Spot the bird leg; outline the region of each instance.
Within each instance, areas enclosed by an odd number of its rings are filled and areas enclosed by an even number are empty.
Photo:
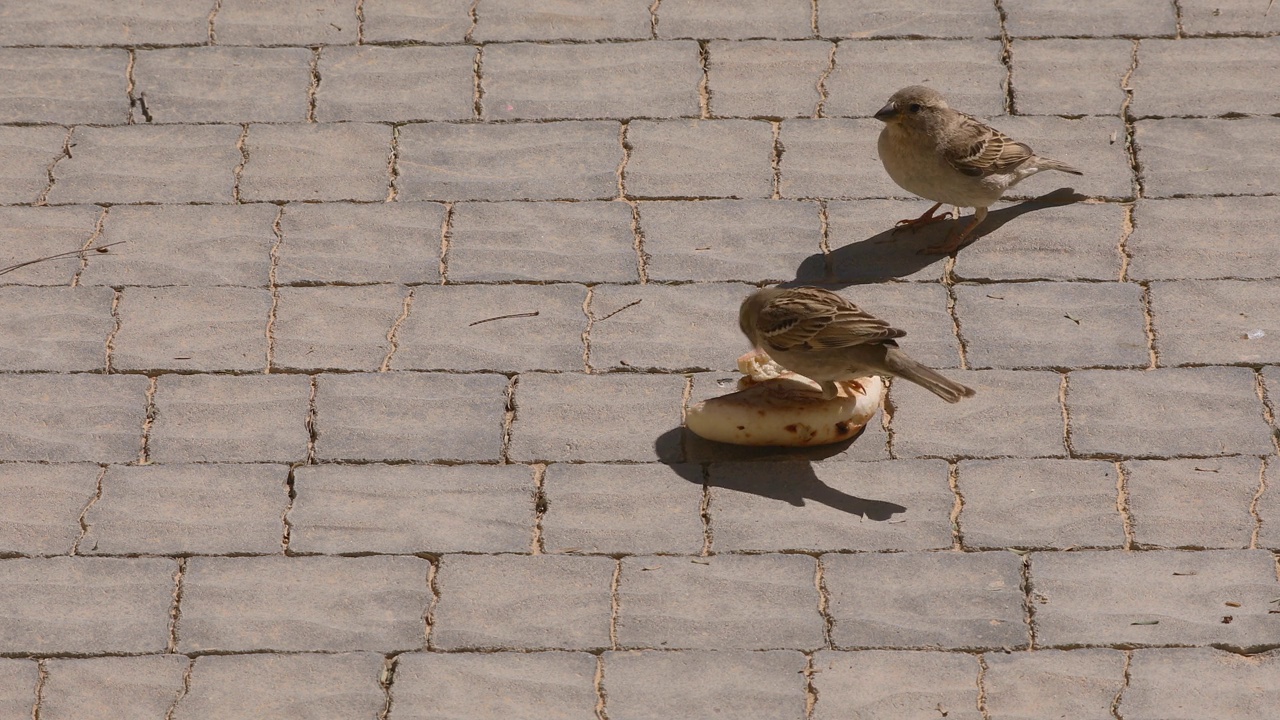
[[[917,218],[913,219],[904,219],[897,222],[893,231],[895,233],[905,229],[913,231],[919,227],[951,218],[951,210],[936,216],[934,214],[944,203],[938,202],[928,209],[924,214]]]
[[[977,207],[971,222],[959,230],[953,230],[949,235],[945,243],[923,249],[919,254],[950,254],[956,251],[968,243],[973,232],[985,219],[988,213],[987,208]]]

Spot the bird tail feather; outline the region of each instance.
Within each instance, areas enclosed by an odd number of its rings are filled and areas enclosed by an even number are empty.
[[[919,385],[932,392],[948,403],[957,403],[963,398],[975,395],[975,390],[947,378],[938,372],[913,360],[900,351],[893,349],[888,352],[885,358],[887,367],[893,375],[900,377]]]
[[[1037,156],[1036,166],[1042,170],[1056,170],[1067,173],[1077,175],[1083,175],[1083,172],[1070,165],[1060,161],[1040,156]]]

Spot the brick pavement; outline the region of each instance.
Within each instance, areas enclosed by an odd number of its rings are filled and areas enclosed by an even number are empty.
[[[0,276],[0,718],[704,718],[1272,718],[1280,701],[1280,491],[1276,486],[1280,345],[1274,217],[1280,210],[1279,12],[1263,0],[858,2],[838,0],[179,0],[0,4],[0,265],[121,241],[107,253],[43,262]],[[725,390],[742,345],[732,315],[750,286],[793,279],[826,283],[906,330],[911,351],[979,391],[954,408],[911,386],[892,387],[885,410],[855,443],[798,454],[718,447],[683,434],[682,407]],[[1084,169],[1074,205],[1056,197],[995,208],[980,238],[953,258],[916,255],[946,227],[892,239],[891,223],[923,209],[888,180],[875,157],[875,110],[894,88],[924,80],[1009,133]],[[1023,200],[1054,191],[1065,178],[1041,176],[1017,188]]]

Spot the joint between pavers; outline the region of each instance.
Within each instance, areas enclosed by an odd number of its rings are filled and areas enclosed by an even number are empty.
[[[435,613],[440,597],[437,579],[442,558],[428,559],[429,564],[426,579],[426,583],[431,596],[423,615],[424,627],[424,649],[429,651],[434,649],[432,645],[432,632],[435,626]]]
[[[516,419],[517,411],[515,396],[520,377],[518,373],[509,376],[505,394],[504,412],[502,432],[502,438],[500,454],[501,464],[512,464],[509,455],[513,425]]]
[[[1122,676],[1123,680],[1121,685],[1112,701],[1110,708],[1111,717],[1115,720],[1123,720],[1120,710],[1124,693],[1129,687],[1131,679],[1131,668],[1133,653],[1131,649],[1123,650],[1124,662]]]
[[[441,224],[441,230],[440,255],[438,271],[441,285],[448,285],[448,255],[452,238],[452,224],[456,202],[444,202],[445,212]]]
[[[548,502],[545,491],[545,475],[547,467],[547,463],[533,463],[532,468],[534,489],[533,493],[534,519],[531,537],[530,554],[535,555],[545,554],[545,543],[543,535],[543,522],[545,515],[549,508]]]
[[[322,48],[322,46],[314,46],[310,48],[312,52],[309,67],[310,81],[307,93],[308,112],[307,113],[307,122],[312,124],[316,123],[316,114],[317,94],[321,80],[321,76],[318,69]]]
[[[105,464],[101,464],[95,483],[95,491],[79,514],[78,518],[79,532],[68,554],[74,556],[78,555],[80,547],[90,528],[87,517],[91,509],[102,497],[104,485],[104,478],[109,466]]]
[[[181,617],[181,603],[183,592],[183,582],[187,561],[186,557],[178,557],[174,577],[174,588],[169,616],[167,653],[176,653],[178,644],[178,630]]]
[[[1259,479],[1259,484],[1250,504],[1249,511],[1254,521],[1254,527],[1251,534],[1249,549],[1258,549],[1261,530],[1263,525],[1263,520],[1259,509],[1261,500],[1267,489],[1267,474],[1269,467],[1269,457],[1263,457],[1260,462]]]
[[[948,480],[950,489],[953,494],[953,505],[950,515],[950,522],[952,537],[952,549],[958,551],[965,551],[963,533],[960,521],[965,502],[963,494],[959,488],[959,482],[958,461],[948,461]]]
[[[610,648],[615,651],[620,649],[618,638],[618,621],[620,610],[620,579],[622,567],[622,558],[614,558],[615,564],[611,578],[610,589],[610,611],[609,632]]]
[[[384,693],[384,699],[383,706],[377,716],[378,720],[388,720],[392,707],[393,700],[392,695],[392,689],[398,664],[398,654],[384,656],[384,663],[379,678],[379,685]]]
[[[1007,115],[1017,115],[1013,79],[1012,40],[1007,29],[1007,13],[1002,4],[1002,0],[993,0],[994,8],[998,16],[999,28],[999,37],[1001,44],[1001,62],[1006,71],[1005,84],[1004,110]]]
[[[1134,89],[1130,84],[1133,75],[1138,67],[1139,58],[1140,38],[1132,41],[1130,64],[1120,81],[1120,88],[1124,97],[1120,110],[1120,116],[1125,128],[1125,149],[1132,176],[1134,191],[1134,197],[1140,199],[1145,195],[1140,162],[1138,158],[1136,136],[1136,120],[1131,111]]]
[[[806,660],[805,668],[802,671],[804,676],[806,701],[805,706],[805,716],[806,720],[811,720],[818,700],[818,692],[815,681],[817,671],[815,665],[814,651],[805,651],[803,654]]]
[[[647,8],[650,16],[650,39],[658,40],[659,10],[662,0],[653,0],[652,4]]]
[[[82,246],[79,251],[79,257],[80,265],[73,277],[72,276],[71,287],[75,287],[79,286],[82,276],[88,265],[88,251],[92,248],[93,244],[101,238],[107,216],[110,211],[110,206],[102,206],[102,211],[98,216],[93,230]]]
[[[978,677],[977,681],[978,687],[978,713],[982,715],[982,720],[991,720],[991,712],[987,708],[987,659],[980,653],[975,656],[978,660]]]
[[[122,297],[122,291],[118,288],[113,288],[113,297],[110,312],[113,324],[105,340],[104,361],[104,374],[111,374],[113,370],[112,364],[115,339],[121,328],[122,323],[119,308]]]
[[[1129,282],[1128,272],[1133,258],[1132,253],[1127,244],[1135,228],[1135,203],[1127,203],[1123,205],[1124,209],[1121,234],[1118,242],[1117,251],[1120,257],[1119,282]]]
[[[355,13],[357,21],[357,36],[356,45],[363,45],[365,33],[365,17],[364,10],[365,0],[357,0],[355,9]]]
[[[1073,445],[1071,416],[1068,402],[1069,386],[1069,372],[1062,372],[1058,396],[1063,423],[1063,443],[1066,457],[1074,459],[1077,455]]]
[[[818,613],[823,622],[823,647],[829,650],[834,649],[833,634],[835,621],[830,611],[831,597],[830,592],[825,583],[825,570],[822,560],[822,555],[815,555],[815,586],[818,596]]]
[[[1183,18],[1183,9],[1180,0],[1171,0],[1175,15],[1175,21],[1176,33],[1175,38],[1180,39],[1185,38],[1185,32]]]
[[[634,200],[628,200],[627,202],[631,209],[631,228],[633,236],[633,245],[637,258],[637,268],[639,284],[643,285],[649,283],[648,263],[650,258],[645,249],[645,234],[641,222],[641,215],[638,202]]]
[[[701,472],[703,481],[699,512],[703,527],[703,544],[699,553],[699,557],[708,557],[713,555],[713,547],[714,537],[711,513],[710,463],[701,463]]]
[[[772,135],[771,158],[772,177],[771,182],[772,189],[771,200],[781,200],[781,162],[785,148],[780,138],[781,122],[777,120],[770,120]]]
[[[308,409],[304,424],[308,437],[305,464],[310,465],[317,465],[316,452],[316,447],[318,439],[317,418],[317,412],[318,374],[310,374],[309,379],[309,388]]]
[[[1023,594],[1024,615],[1028,631],[1028,642],[1027,651],[1036,651],[1035,606],[1032,579],[1032,553],[1027,553],[1021,557],[1020,580],[1020,588]]]
[[[591,345],[590,334],[594,324],[594,317],[591,309],[591,305],[594,293],[594,286],[588,286],[586,295],[583,301],[582,310],[587,319],[587,323],[585,328],[581,335],[581,339],[583,350],[582,355],[583,361],[584,373],[593,375],[594,371],[590,364]]]
[[[1116,461],[1115,465],[1117,476],[1117,488],[1116,509],[1120,513],[1125,540],[1123,550],[1136,550],[1135,533],[1135,523],[1131,511],[1128,483],[1128,470],[1122,461]]]
[[[892,399],[893,378],[886,378],[886,389],[881,409],[881,424],[886,436],[886,452],[889,458],[893,460],[898,459],[895,448],[895,432],[892,424],[892,420],[895,409]]]
[[[477,45],[476,52],[473,62],[473,120],[484,120],[483,102],[484,94],[482,69],[483,71],[483,55],[484,45]]]
[[[947,293],[947,311],[952,323],[953,332],[957,342],[960,369],[966,370],[971,369],[967,356],[967,343],[964,337],[957,309],[957,297],[955,289],[954,267],[958,259],[953,255],[947,259],[941,283]]]
[[[31,717],[35,720],[40,720],[43,698],[44,689],[48,676],[48,671],[45,658],[36,659],[37,667],[37,679],[34,691],[34,700]]]
[[[68,127],[61,152],[51,160],[46,169],[47,183],[45,187],[37,197],[33,204],[35,206],[48,206],[47,199],[53,188],[56,182],[54,173],[56,165],[63,159],[71,157],[71,139],[75,130],[75,124]]]
[[[596,667],[593,680],[593,687],[596,695],[595,714],[597,720],[608,720],[607,707],[607,694],[604,687],[604,663],[603,654],[596,654]]]
[[[289,467],[284,483],[284,489],[286,493],[286,504],[281,516],[282,522],[281,542],[282,554],[288,556],[293,554],[290,547],[293,526],[290,515],[295,503],[297,495],[296,488],[296,477],[295,472],[297,468],[307,463],[293,463]]]
[[[142,436],[139,454],[136,465],[150,465],[150,435],[157,413],[155,398],[158,382],[158,376],[149,376],[149,382],[146,394],[146,402],[144,418],[142,429]]]
[[[246,142],[249,129],[249,123],[244,123],[240,125],[242,129],[236,144],[236,148],[240,155],[240,160],[233,171],[233,202],[240,205],[242,201],[240,185],[244,168],[249,160],[249,152],[246,146]]]
[[[821,38],[819,18],[819,4],[818,0],[810,0],[810,29],[812,34],[812,38],[817,39]]]
[[[1149,281],[1143,281],[1138,283],[1142,289],[1141,300],[1144,319],[1144,327],[1148,343],[1149,357],[1149,369],[1156,369],[1161,367],[1158,346],[1158,338],[1154,326],[1154,317],[1152,307],[1152,295]]]
[[[819,97],[812,118],[825,118],[825,106],[829,99],[829,91],[826,84],[836,66],[836,58],[839,42],[835,41],[831,45],[828,60],[828,65],[820,75],[816,85]],[[813,0],[813,12],[815,28],[817,20],[817,0]]]
[[[281,203],[272,224],[272,229],[275,239],[269,251],[269,262],[268,277],[271,302],[265,328],[266,352],[263,374],[270,374],[273,370],[275,343],[274,328],[277,318],[280,296],[278,278],[278,272],[280,252],[284,239],[282,228],[282,220],[285,206]]]
[[[402,310],[389,329],[387,335],[387,352],[379,368],[379,372],[388,372],[391,368],[393,358],[398,348],[398,333],[402,324],[410,315],[415,295],[415,288],[409,287],[402,303]]]
[[[213,6],[207,19],[207,24],[208,46],[216,45],[216,36],[215,23],[216,17],[222,6],[223,0],[215,0]]]
[[[698,87],[699,95],[700,118],[709,119],[713,117],[711,113],[711,98],[712,94],[709,87],[709,40],[698,40],[699,54],[699,62],[702,74]]]
[[[622,153],[616,173],[618,192],[618,199],[627,200],[626,181],[626,172],[631,156],[633,148],[628,139],[629,124],[630,120],[622,120],[620,124],[619,140]]]
[[[166,712],[164,720],[173,720],[178,705],[183,700],[190,690],[191,680],[196,659],[195,657],[189,657],[187,666],[184,672],[181,684],[171,704]]]
[[[477,28],[479,18],[478,11],[478,7],[480,0],[473,0],[468,10],[468,16],[470,20],[470,26],[464,35],[463,42],[469,44],[474,42],[474,33]]]
[[[402,124],[394,124],[392,128],[391,149],[388,158],[388,173],[389,177],[388,192],[384,202],[394,202],[398,200],[399,189],[397,183],[400,173],[398,164],[399,158],[399,140]]]

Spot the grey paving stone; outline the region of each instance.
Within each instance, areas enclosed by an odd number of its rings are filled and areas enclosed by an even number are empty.
[[[1166,718],[1220,717],[1235,720],[1263,720],[1271,716],[1280,700],[1280,660],[1274,652],[1246,657],[1209,648],[1169,648],[1138,651],[1134,653],[1129,684],[1118,706],[1123,718],[1135,720],[1156,720]]]
[[[983,683],[986,690],[986,708],[992,718],[1012,720],[1037,720],[1048,717],[1072,718],[1097,720],[1112,717],[1112,705],[1126,683],[1124,655],[1116,650],[1087,648],[1068,651],[1044,650],[1006,654],[992,653],[984,656],[987,668]]]
[[[364,41],[369,43],[410,41],[433,42],[461,42],[473,24],[469,12],[472,5],[471,0],[366,0],[363,6],[364,24]]]
[[[375,653],[281,655],[269,654],[206,656],[196,659],[191,675],[189,689],[176,704],[173,717],[178,720],[215,717],[227,720],[250,720],[263,717],[304,717],[316,720],[335,720],[376,715],[385,706],[385,693],[379,683],[385,658]]]
[[[485,45],[482,58],[483,114],[486,119],[610,118],[698,116],[699,112],[699,86],[703,78],[697,43],[690,41],[657,41],[632,44],[546,44],[524,43]]]
[[[1253,372],[1246,368],[1214,367],[1124,371],[1088,370],[1071,373],[1066,401],[1071,420],[1071,443],[1077,453],[1145,457],[1191,455],[1267,454],[1271,450],[1270,434],[1262,415],[1262,408],[1255,391]]]
[[[309,382],[305,376],[267,375],[230,376],[226,375],[167,375],[158,380],[155,397],[156,417],[149,436],[150,460],[160,462],[290,462],[305,458],[308,450],[307,418]],[[144,377],[132,378],[145,383]]]
[[[0,662],[0,712],[4,712],[7,718],[25,718],[28,714],[32,714],[38,681],[39,669],[36,661],[31,659],[2,658]]]
[[[1261,527],[1258,531],[1258,547],[1280,549],[1280,493],[1274,490],[1279,476],[1273,462],[1264,469],[1268,489],[1272,492],[1264,492],[1257,500],[1256,512],[1263,520]],[[1275,379],[1271,381],[1271,387],[1277,387]]]
[[[834,2],[820,3],[817,26],[823,36],[837,36],[858,39],[876,37],[961,37],[988,38],[1000,35],[999,18],[990,5],[980,0],[962,0],[940,7],[923,0],[909,0],[905,2],[890,0],[876,0],[858,3]]]
[[[327,124],[255,125],[250,128],[244,144],[249,160],[245,164],[239,186],[243,199],[250,200],[340,201],[344,200],[379,201],[388,197],[391,179],[388,165],[391,152],[391,129],[383,125],[358,123]]]
[[[86,554],[223,554],[279,552],[284,528],[281,518],[290,499],[286,484],[288,468],[282,465],[228,464],[224,465],[182,464],[141,466],[111,466],[103,479],[101,497],[89,508],[84,520],[87,530],[78,550]]]
[[[830,65],[830,56],[835,46],[831,42],[815,40],[810,41],[736,40],[732,41],[713,41],[708,44],[708,88],[711,112],[717,116],[746,117],[807,117],[815,115],[820,99],[818,83]]]
[[[183,580],[182,614],[177,629],[180,652],[273,650],[280,651],[343,651],[372,650],[387,652],[421,648],[424,640],[424,614],[431,596],[426,581],[430,563],[419,558],[384,556],[356,557],[196,557],[188,560]]]
[[[1035,282],[1003,284],[955,285],[956,310],[970,365],[975,368],[1064,367],[1098,366],[1119,367],[1144,367],[1150,362],[1140,286],[1130,283],[1087,283]]]
[[[114,294],[109,288],[33,287],[0,287],[0,306],[6,309],[0,317],[0,368],[9,371],[51,370],[56,371],[91,371],[104,367],[106,340],[114,327],[111,310]]]
[[[515,395],[516,417],[512,428],[509,454],[513,461],[646,461],[679,459],[678,435],[673,443],[668,431],[679,426],[684,379],[680,376],[634,373],[606,375],[528,373],[522,376]],[[626,423],[616,422],[619,417],[626,417]]]
[[[680,285],[602,285],[596,287],[589,307],[594,320],[590,332],[590,366],[602,369],[634,368],[644,370],[735,369],[736,356],[750,348],[736,323],[738,307],[754,288],[738,283]],[[638,301],[636,306],[620,309]]]
[[[1233,197],[1140,201],[1135,208],[1135,228],[1126,245],[1133,256],[1127,273],[1135,280],[1238,278],[1275,278],[1280,264],[1280,250],[1268,234],[1273,214],[1280,211],[1280,197]]]
[[[1106,3],[1069,5],[1041,0],[1009,0],[1002,8],[1007,15],[1006,25],[1010,35],[1035,37],[1054,36],[1086,37],[1144,37],[1156,35],[1173,36],[1177,30],[1174,5],[1170,4],[1152,3],[1141,0],[1116,0]]]
[[[523,466],[456,466],[319,465],[298,468],[295,472],[295,499],[289,512],[290,550],[305,553],[375,552],[401,554],[428,552],[528,552],[534,521],[532,470]]]
[[[0,123],[90,123],[113,124],[123,123],[128,117],[129,107],[125,69],[128,64],[128,54],[125,50],[41,48],[0,49],[0,71],[8,80],[0,93]]]
[[[1038,279],[1061,280],[1113,280],[1119,278],[1121,263],[1118,241],[1124,232],[1125,208],[1114,204],[1077,204],[1062,206],[1025,201],[1016,205],[992,210],[980,231],[982,235],[958,254],[954,272],[957,278],[976,280],[1019,280]]]
[[[598,557],[449,555],[442,559],[435,583],[439,593],[429,637],[433,649],[585,649],[609,646],[611,608],[610,587],[616,563],[610,558]]]
[[[803,676],[805,657],[798,652],[782,650],[759,652],[737,651],[694,651],[681,652],[604,652],[604,688],[609,716],[612,720],[690,720],[715,716],[781,720],[801,717],[805,710],[806,698]]]
[[[1001,44],[992,40],[943,41],[911,40],[862,40],[840,43],[834,69],[825,83],[829,98],[825,105],[825,115],[870,117],[880,109],[894,92],[907,85],[928,84],[943,93],[952,107],[967,113],[981,115],[1001,115],[1004,111],[1007,70],[1001,62]],[[820,22],[826,8],[819,7]],[[946,7],[954,7],[964,3],[952,3]]]
[[[1145,546],[1205,548],[1249,548],[1256,523],[1250,507],[1259,489],[1262,463],[1256,458],[1228,458],[1185,460],[1135,461],[1127,463],[1127,486],[1136,542]]]
[[[146,0],[128,0],[104,5],[90,0],[55,0],[46,3],[24,4],[5,8],[5,21],[0,29],[0,45],[122,45],[200,43],[208,41],[209,3],[197,0],[157,3]]]
[[[95,226],[103,210],[95,206],[41,207],[0,207],[0,262],[6,267],[50,255],[81,249],[93,235]],[[73,257],[35,264],[8,272],[0,282],[25,285],[68,285],[81,267],[79,257]]]
[[[389,695],[397,719],[493,717],[514,720],[537,720],[552,717],[574,720],[595,719],[598,698],[595,691],[596,657],[582,652],[500,652],[494,653],[410,653],[397,657],[395,680]]]
[[[846,652],[823,650],[814,655],[814,688],[819,693],[813,716],[822,720],[854,717],[867,720],[894,720],[910,717],[926,718],[931,715],[952,720],[980,720],[977,680],[980,667],[974,658],[958,653],[868,650],[856,652]]]
[[[1016,110],[1021,114],[1040,115],[1119,115],[1126,97],[1121,83],[1132,65],[1133,41],[1121,39],[1085,40],[1074,39],[1018,40],[1012,44],[1013,74]],[[1160,13],[1134,13],[1134,15],[1156,16]]]
[[[1023,617],[1023,596],[1021,590],[1021,559],[1009,552],[970,553],[930,553],[823,555],[824,583],[830,596],[829,612],[834,621],[830,636],[835,646],[985,648],[1025,646],[1029,635]]]
[[[738,40],[754,38],[795,39],[811,37],[814,33],[812,25],[813,4],[800,0],[682,0],[666,0],[658,9],[657,36],[663,38],[720,38]]]
[[[454,206],[447,262],[449,279],[455,282],[525,281],[618,282],[637,282],[639,278],[631,207],[626,202],[502,202],[460,203]]]
[[[225,0],[210,23],[211,34],[220,45],[317,45],[354,43],[358,36],[358,21],[353,7],[338,0],[287,0],[265,3],[260,0]]]
[[[114,206],[108,213],[98,245],[125,241],[106,255],[90,252],[80,283],[86,285],[137,286],[184,285],[199,286],[222,285],[265,287],[269,284],[270,252],[275,239],[272,229],[279,208],[263,204],[249,205],[166,205]]]
[[[1273,193],[1280,181],[1280,167],[1266,152],[1258,152],[1258,148],[1272,147],[1280,142],[1280,128],[1268,118],[1200,119],[1174,119],[1142,120],[1135,125],[1135,138],[1146,196],[1156,198],[1189,195],[1253,195]]]
[[[569,39],[576,40],[626,39],[648,39],[651,35],[651,17],[646,0],[625,0],[619,3],[608,0],[550,0],[532,6],[520,0],[487,0],[483,9],[478,9],[478,17],[473,36],[476,41],[541,40]]]
[[[466,375],[407,373],[395,372],[321,376],[316,394],[315,451],[319,459],[367,460],[478,461],[499,459],[503,434],[503,415],[507,378],[493,374]],[[370,414],[371,404],[380,410]]]
[[[698,554],[704,545],[704,527],[700,513],[703,496],[702,484],[688,478],[701,478],[701,468],[696,466],[671,467],[654,464],[632,465],[606,464],[553,464],[547,468],[543,482],[547,508],[541,524],[543,541],[549,553],[577,551],[593,553],[671,553]]]
[[[1131,111],[1135,116],[1224,115],[1229,113],[1268,114],[1280,113],[1280,94],[1269,80],[1280,72],[1280,38],[1236,38],[1149,40],[1141,45],[1138,65],[1131,80],[1134,93]],[[1203,88],[1204,92],[1188,92],[1189,87]]]
[[[363,46],[326,48],[322,50],[317,70],[321,78],[315,96],[315,117],[318,122],[353,121],[459,120],[472,118],[474,111],[474,48],[465,46],[425,47],[383,47]]]
[[[57,375],[0,375],[0,455],[10,461],[64,462],[68,461],[127,462],[138,458],[146,406],[147,379],[139,376],[112,376],[85,374]]]
[[[157,123],[176,122],[302,122],[308,118],[312,52],[306,48],[195,47],[137,51],[133,97],[144,97],[148,113]],[[138,123],[145,119],[139,107],[133,113]]]
[[[49,183],[47,170],[56,159],[62,156],[67,129],[52,126],[30,127],[2,126],[0,130],[0,203],[35,203]]]
[[[241,157],[235,146],[242,129],[231,125],[199,125],[159,126],[146,124],[115,127],[78,126],[72,136],[73,154],[57,164],[53,174],[56,180],[49,194],[49,203],[93,202],[110,203],[170,202],[175,203],[226,203],[233,198],[234,170]]]
[[[1249,0],[1180,0],[1184,29],[1187,34],[1195,35],[1242,34],[1254,34],[1273,33],[1280,29],[1280,15],[1270,14],[1270,6],[1261,6]]]
[[[1041,598],[1034,608],[1038,642],[1044,646],[1099,645],[1207,644],[1243,648],[1276,644],[1280,629],[1267,613],[1279,589],[1272,554],[1258,550],[1206,550],[1198,552],[1173,551],[1125,552],[1034,553],[1031,557],[1031,581],[1033,592]],[[1234,620],[1223,624],[1222,617],[1231,616]]]
[[[97,465],[86,463],[39,464],[35,463],[0,463],[0,494],[8,500],[0,509],[0,554],[51,555],[69,552],[81,532],[78,519],[83,509],[95,495],[97,479],[101,471]]]
[[[440,237],[445,215],[444,206],[434,203],[398,202],[387,204],[365,204],[333,203],[290,205],[280,219],[281,233],[284,239],[279,248],[277,279],[279,283],[371,283],[376,282],[439,283]]]
[[[824,118],[787,120],[781,124],[780,141],[785,150],[781,158],[779,191],[782,198],[867,198],[908,197],[907,193],[896,186],[884,171],[876,152],[876,139],[883,125],[879,121],[867,119]]]
[[[408,289],[399,285],[339,286],[279,288],[273,333],[274,345],[273,366],[288,369],[337,369],[375,371],[381,367],[389,350],[388,333],[401,312]]]
[[[226,287],[162,287],[132,289],[121,293],[118,311],[120,326],[113,341],[112,366],[119,369],[141,370],[170,369],[208,371],[245,371],[261,369],[265,366],[268,340],[264,331],[272,308],[272,295],[267,289]]]
[[[1234,364],[1239,363],[1260,364],[1280,361],[1280,323],[1266,308],[1274,308],[1280,300],[1280,281],[1210,280],[1188,280],[1151,283],[1151,311],[1157,351],[1162,363],[1172,365],[1192,363]]]
[[[1037,153],[1069,163],[1086,174],[1082,177],[1053,172],[1040,174],[1021,183],[1009,192],[1005,197],[1022,198],[1034,197],[1062,188],[1070,188],[1086,196],[1119,199],[1134,198],[1133,178],[1125,146],[1125,129],[1119,117],[1088,117],[1080,118],[1032,117],[1020,115],[1016,117],[1003,117],[993,120],[991,124],[1014,139],[1032,146]]]
[[[773,139],[771,126],[767,122],[748,120],[672,120],[668,121],[634,121],[629,124],[626,138],[632,150],[625,168],[623,180],[627,194],[634,197],[772,197],[773,173],[772,167]]]
[[[623,154],[618,123],[607,121],[491,125],[487,124],[417,124],[399,129],[396,185],[403,200],[495,200],[610,199],[618,195],[617,171]]]
[[[1053,372],[1000,370],[966,371],[952,369],[945,372],[948,377],[974,389],[977,395],[954,405],[948,405],[928,391],[909,382],[895,381],[892,388],[894,447],[899,457],[1064,457],[1062,409],[1059,400],[1061,376]]]
[[[398,348],[390,364],[397,369],[524,371],[529,370],[579,370],[583,368],[583,335],[588,323],[584,307],[588,290],[579,285],[465,285],[461,286],[423,286],[415,288],[412,309],[397,331]],[[537,317],[519,317],[483,322],[491,318],[537,311]]]
[[[124,653],[164,652],[168,639],[168,627],[177,562],[166,558],[96,558],[60,557],[33,559],[10,559],[0,562],[0,587],[4,588],[5,606],[0,618],[0,652],[17,654]]]
[[[877,200],[827,202],[829,256],[825,259],[817,255],[810,256],[798,267],[797,276],[801,279],[820,270],[824,260],[830,268],[829,279],[835,282],[857,284],[879,283],[894,278],[917,281],[936,281],[941,279],[947,257],[915,252],[942,239],[946,231],[927,230],[909,234],[893,234],[895,222],[908,216],[918,216],[928,207],[920,201]],[[838,120],[832,122],[863,122]],[[871,162],[878,163],[878,159],[872,158]]]
[[[964,461],[959,464],[957,487],[965,502],[958,519],[966,547],[995,549],[1010,547],[1032,548],[1119,547],[1125,544],[1123,517],[1117,509],[1117,478],[1115,466],[1110,462],[1050,459],[1026,460],[1008,459],[984,461]]]
[[[133,657],[111,657],[70,659],[54,658],[45,661],[48,675],[41,692],[40,716],[46,720],[72,720],[91,717],[118,718],[164,717],[182,691],[184,674],[192,660],[180,655],[164,654]]]

